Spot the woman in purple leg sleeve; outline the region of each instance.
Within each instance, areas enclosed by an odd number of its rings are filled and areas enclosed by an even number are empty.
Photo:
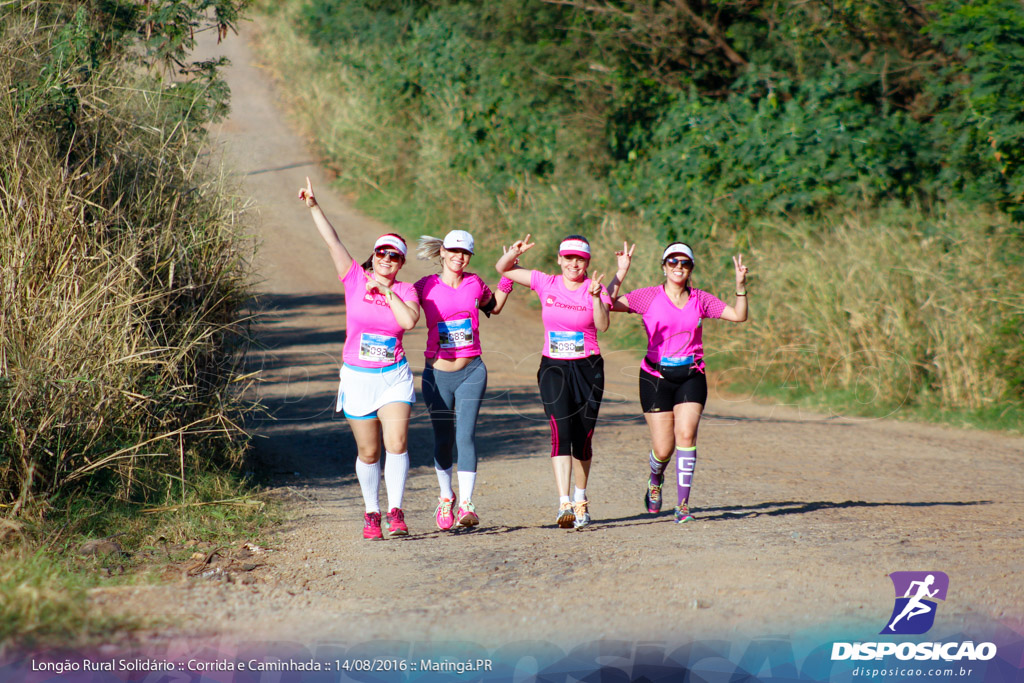
[[[736,303],[732,307],[709,293],[692,287],[690,282],[694,267],[694,253],[688,245],[677,241],[666,248],[661,259],[665,280],[663,284],[632,291],[615,300],[612,310],[641,314],[648,337],[648,348],[640,370],[639,383],[640,402],[652,436],[652,448],[649,454],[650,471],[645,494],[645,507],[651,515],[660,514],[665,473],[674,452],[676,457],[678,504],[675,510],[675,519],[679,524],[693,520],[689,507],[689,495],[696,462],[696,442],[699,423],[707,397],[701,321],[706,318],[717,318],[740,323],[747,319],[747,300],[746,281],[748,270],[742,263],[742,255],[733,257],[736,280]]]

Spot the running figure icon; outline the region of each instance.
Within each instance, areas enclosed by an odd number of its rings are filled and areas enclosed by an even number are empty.
[[[929,587],[935,582],[935,575],[929,574],[923,581],[915,581],[911,583],[903,597],[910,599],[900,614],[889,624],[888,629],[895,631],[895,624],[905,617],[908,621],[913,617],[931,612],[935,607],[922,601],[922,597],[934,597],[939,591],[938,587],[934,591],[929,591]],[[917,586],[915,595],[911,596],[911,592],[915,590]]]
[[[889,576],[895,590],[895,602],[886,626],[880,633],[909,635],[926,633],[933,625],[936,617],[938,602],[945,601],[949,586],[949,578],[943,571],[907,571],[891,572]]]

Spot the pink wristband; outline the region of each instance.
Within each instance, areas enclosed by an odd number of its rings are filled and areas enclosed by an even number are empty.
[[[502,292],[507,293],[511,293],[514,284],[512,280],[504,276],[502,276],[498,284],[497,289]]]

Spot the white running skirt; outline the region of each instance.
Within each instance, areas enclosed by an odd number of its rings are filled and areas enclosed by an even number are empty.
[[[414,404],[416,400],[412,373],[408,362],[404,358],[399,363],[381,368],[365,368],[352,366],[345,364],[340,369],[340,383],[335,411],[342,411],[348,419],[366,419],[375,418],[377,411],[380,407],[389,403],[402,402]]]

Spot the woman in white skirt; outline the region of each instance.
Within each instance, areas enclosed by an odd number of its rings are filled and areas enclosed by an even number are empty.
[[[409,465],[407,446],[411,407],[415,400],[413,378],[402,344],[403,333],[415,326],[421,313],[418,298],[413,284],[397,281],[397,274],[406,261],[407,247],[403,238],[395,234],[385,234],[376,241],[373,254],[362,264],[355,262],[315,199],[309,178],[297,195],[310,209],[317,228],[328,248],[345,291],[346,311],[346,334],[337,409],[343,412],[352,430],[358,449],[356,471],[365,505],[363,538],[383,539],[378,497],[381,476],[380,447],[382,436],[386,454],[384,472],[388,500],[387,527],[389,537],[408,535],[402,504]]]

